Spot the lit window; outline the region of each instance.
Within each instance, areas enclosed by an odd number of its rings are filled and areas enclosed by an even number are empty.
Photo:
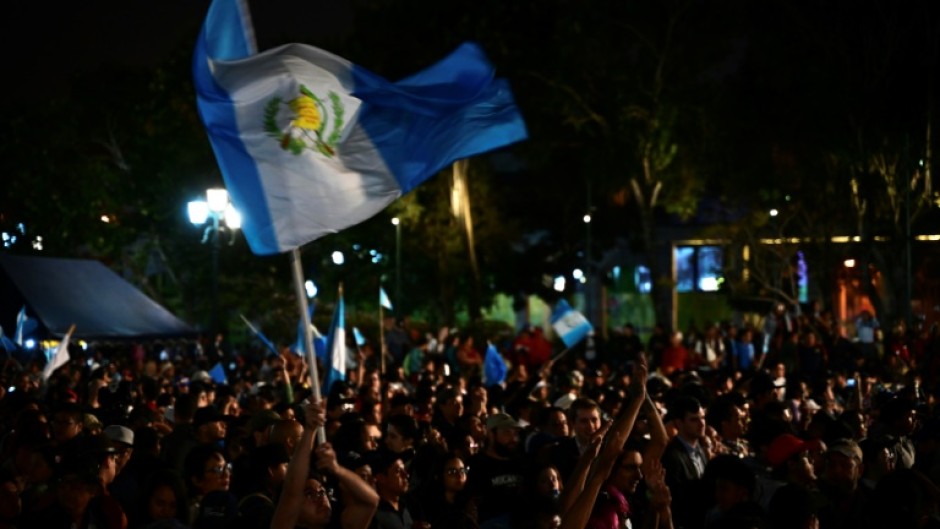
[[[676,291],[681,293],[694,292],[711,292],[718,291],[724,281],[722,273],[723,265],[723,249],[718,246],[687,246],[675,248],[676,278]]]

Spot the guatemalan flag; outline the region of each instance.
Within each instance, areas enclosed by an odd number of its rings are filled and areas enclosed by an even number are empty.
[[[254,254],[272,254],[288,251],[320,237],[360,223],[453,162],[525,139],[526,129],[507,82],[494,78],[494,70],[478,46],[465,43],[437,64],[394,84],[337,56],[309,45],[289,44],[258,54],[246,0],[213,0],[195,50],[194,75],[199,110],[233,202],[243,216],[242,229]]]
[[[329,395],[332,384],[346,379],[346,368],[347,358],[344,303],[342,291],[340,292],[328,336],[326,349],[329,361],[328,369],[321,393],[325,396]]]
[[[563,299],[558,302],[553,310],[551,317],[551,323],[553,328],[568,349],[572,347],[586,337],[593,329],[590,323],[583,314],[575,310]]]

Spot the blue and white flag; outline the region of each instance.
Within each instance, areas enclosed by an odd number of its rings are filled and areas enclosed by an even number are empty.
[[[384,290],[384,288],[380,286],[379,299],[380,306],[388,310],[393,310],[392,304],[387,294]]]
[[[37,320],[28,317],[26,311],[26,306],[24,305],[18,313],[16,320],[16,328],[14,336],[14,341],[18,346],[23,347],[26,340],[37,328],[38,324]]]
[[[12,340],[6,336],[1,326],[0,329],[0,348],[7,352],[9,355],[22,349]]]
[[[315,356],[323,363],[327,362],[326,346],[327,338],[322,335],[315,325],[311,324],[311,330]],[[305,352],[305,337],[303,327],[303,320],[299,320],[297,327],[297,336],[294,345],[290,348],[297,356],[304,356]],[[311,300],[308,309],[309,319],[312,320],[315,306]]]
[[[209,8],[195,51],[193,69],[199,109],[232,201],[243,217],[242,229],[253,252],[264,255],[288,251],[320,237],[360,223],[453,162],[526,139],[526,129],[507,82],[494,77],[494,70],[478,46],[465,43],[442,61],[394,84],[340,57],[306,44],[288,44],[258,54],[246,0],[214,0]]]
[[[50,355],[41,375],[43,382],[47,381],[55,371],[66,364],[70,359],[70,355],[68,351],[68,346],[72,335],[75,329],[75,325],[73,324],[54,351]]]
[[[344,302],[342,293],[340,293],[329,332],[326,349],[329,360],[326,377],[321,391],[324,396],[329,395],[332,384],[346,379],[346,368],[347,358]]]
[[[489,343],[485,353],[483,371],[483,383],[487,386],[491,386],[503,383],[508,375],[508,368],[503,357],[492,343]]]
[[[553,310],[551,317],[551,322],[553,329],[567,347],[572,347],[578,343],[588,335],[593,329],[591,325],[583,314],[575,310],[563,299],[558,302]]]
[[[249,321],[244,315],[239,315],[252,333],[270,352],[272,356],[278,356],[279,352],[274,344],[266,336],[263,332]]]
[[[353,327],[353,330],[355,341],[358,347],[362,347],[362,346],[366,345],[367,341],[364,335],[360,331],[357,327]]]

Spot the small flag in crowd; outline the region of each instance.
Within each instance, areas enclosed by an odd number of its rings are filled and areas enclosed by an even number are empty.
[[[325,339],[315,326],[311,323],[311,329],[313,337],[314,351],[317,358],[324,362],[326,361],[325,350]],[[305,338],[303,326],[304,320],[300,319],[297,325],[297,334],[295,342],[291,349],[297,356],[303,356],[305,351]],[[315,309],[315,303],[311,300],[308,304],[308,319],[312,321]]]
[[[255,337],[271,352],[272,356],[277,356],[279,353],[276,347],[266,336],[263,332],[249,321],[245,316],[240,314],[241,318]]]
[[[329,359],[328,369],[322,390],[323,395],[329,395],[332,384],[338,381],[342,381],[346,379],[346,342],[344,302],[342,294],[342,289],[340,293],[331,325],[326,348]]]
[[[353,330],[355,341],[358,347],[361,347],[367,344],[367,340],[357,327],[353,327]]]
[[[8,353],[13,353],[19,350],[20,348],[14,341],[7,337],[3,331],[2,327],[0,327],[0,348],[4,349]]]
[[[526,129],[507,82],[494,76],[494,69],[478,46],[466,42],[439,63],[394,84],[340,57],[309,45],[291,44],[258,53],[246,0],[214,0],[209,9],[194,52],[193,72],[199,110],[233,203],[243,216],[242,229],[253,253],[263,255],[285,252],[368,219],[451,163],[525,139]]]
[[[208,373],[214,382],[218,384],[226,384],[228,383],[226,374],[223,366],[221,362],[217,362]]]
[[[380,286],[379,298],[379,302],[382,307],[388,310],[393,310],[392,304],[387,294],[384,290],[384,288]]]
[[[492,343],[489,343],[485,353],[484,362],[483,383],[487,386],[491,386],[503,383],[505,380],[508,372],[508,368],[503,357]]]
[[[26,339],[30,335],[35,331],[38,326],[38,322],[34,319],[29,318],[26,312],[26,306],[24,305],[18,313],[16,320],[16,328],[14,336],[14,341],[19,347],[23,347]]]
[[[44,368],[41,376],[44,382],[50,378],[54,371],[63,366],[71,359],[68,350],[69,342],[76,326],[73,324],[61,341]]]
[[[566,347],[572,347],[578,343],[588,335],[593,329],[591,325],[587,320],[584,315],[570,307],[571,306],[563,299],[558,302],[553,310],[551,317],[551,324],[556,333],[564,343]]]

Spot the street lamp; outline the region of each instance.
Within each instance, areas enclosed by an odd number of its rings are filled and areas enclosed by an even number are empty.
[[[193,225],[200,226],[206,226],[201,243],[207,243],[211,236],[212,242],[212,298],[210,330],[214,332],[218,331],[218,283],[219,253],[221,241],[220,232],[227,228],[231,233],[230,245],[234,243],[236,230],[240,229],[242,219],[240,214],[231,203],[226,188],[211,188],[206,190],[206,200],[198,200],[189,202],[187,206],[188,218]]]
[[[396,307],[396,313],[400,313],[401,301],[402,300],[401,293],[401,223],[399,217],[394,217],[390,220],[395,227],[396,240],[395,238],[395,298],[394,307]]]
[[[578,280],[584,285],[585,314],[589,321],[593,318],[591,289],[594,287],[593,283],[588,284],[591,272],[591,224],[592,218],[589,210],[583,217],[583,221],[585,225],[585,247],[584,251],[585,267],[582,277]]]

